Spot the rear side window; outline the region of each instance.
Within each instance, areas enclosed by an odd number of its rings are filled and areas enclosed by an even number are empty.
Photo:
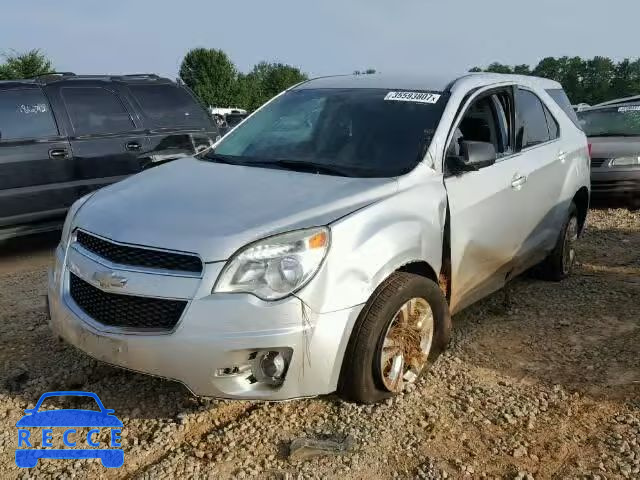
[[[563,89],[547,89],[546,91],[560,107],[567,115],[578,128],[582,129],[581,125],[568,97]]]
[[[551,113],[546,106],[543,106],[548,126],[550,138],[552,140],[559,138],[559,126],[557,122]]]
[[[129,89],[147,117],[158,127],[177,127],[181,126],[198,127],[210,127],[211,123],[205,111],[186,90],[174,85],[130,85]]]
[[[530,91],[518,89],[516,95],[516,107],[517,119],[516,142],[518,147],[522,149],[534,146],[549,141],[550,137],[543,105],[537,96]]]
[[[74,131],[78,135],[121,133],[133,130],[135,126],[129,113],[118,96],[114,93],[101,87],[63,87],[61,91]]]
[[[0,141],[7,140],[44,138],[58,135],[58,130],[52,115],[49,104],[44,94],[40,89],[26,88],[27,89],[4,90],[0,91]]]

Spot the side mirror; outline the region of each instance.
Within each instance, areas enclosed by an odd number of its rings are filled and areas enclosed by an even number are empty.
[[[491,165],[496,162],[497,156],[495,147],[491,142],[471,141],[460,141],[460,156],[448,156],[447,160],[451,173],[458,174],[469,171],[475,171],[487,166]]]
[[[496,162],[497,156],[495,148],[493,143],[477,141],[461,141],[461,154],[466,165],[473,167],[474,170],[491,165]]]

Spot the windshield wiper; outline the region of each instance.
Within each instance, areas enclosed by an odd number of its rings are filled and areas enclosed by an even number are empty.
[[[213,151],[208,151],[201,159],[212,161],[218,163],[222,163],[232,165],[247,165],[247,162],[244,162],[238,159],[238,157],[228,155],[224,155],[218,154]]]
[[[354,175],[354,169],[333,164],[325,164],[306,161],[281,159],[282,160],[262,161],[257,161],[247,162],[246,165],[267,166],[272,165],[296,171],[323,174],[336,175],[350,177]]]
[[[243,157],[219,154],[215,152],[209,152],[204,155],[203,159],[219,163],[234,165],[262,167],[278,167],[284,169],[303,172],[351,177],[361,174],[365,176],[370,176],[373,171],[369,169],[360,168],[355,166],[344,166],[333,164],[318,163],[309,161],[282,159],[277,160],[259,159],[255,157]]]

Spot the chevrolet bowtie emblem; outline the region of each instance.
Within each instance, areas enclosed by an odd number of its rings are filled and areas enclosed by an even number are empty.
[[[98,271],[93,274],[93,280],[97,282],[103,289],[114,288],[123,288],[127,283],[128,279],[122,276],[117,275],[114,271]]]

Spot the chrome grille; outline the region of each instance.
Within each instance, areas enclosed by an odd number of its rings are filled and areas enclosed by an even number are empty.
[[[203,267],[200,258],[195,255],[164,251],[118,244],[82,231],[76,231],[76,242],[84,248],[102,258],[121,265],[154,269],[160,269],[201,274]]]

